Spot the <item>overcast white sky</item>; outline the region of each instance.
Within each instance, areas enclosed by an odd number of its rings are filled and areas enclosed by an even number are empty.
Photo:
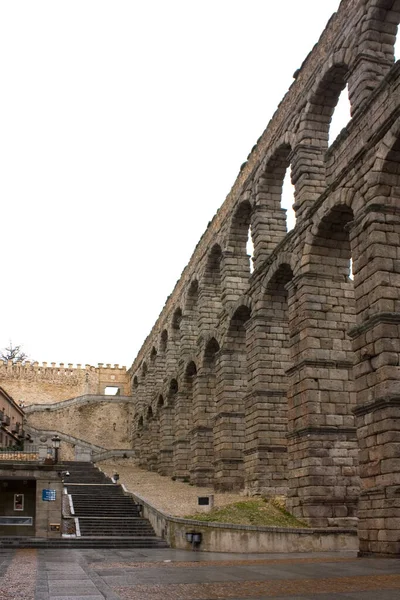
[[[241,166],[293,80],[292,75],[315,44],[340,0],[168,0],[68,0],[0,2],[0,72],[1,90],[0,133],[2,242],[0,348],[11,339],[38,361],[95,364],[99,362],[130,365],[161,310],[203,232],[233,184]]]

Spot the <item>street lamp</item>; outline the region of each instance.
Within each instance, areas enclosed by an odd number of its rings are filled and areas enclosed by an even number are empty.
[[[60,446],[61,440],[59,436],[57,435],[56,435],[51,439],[55,454],[55,464],[59,463],[58,462],[58,453]]]

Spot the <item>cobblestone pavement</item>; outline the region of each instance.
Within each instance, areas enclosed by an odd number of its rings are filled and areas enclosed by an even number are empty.
[[[155,472],[148,471],[137,466],[135,459],[112,459],[97,464],[107,475],[112,476],[116,470],[120,476],[120,483],[124,484],[129,491],[136,493],[160,510],[175,516],[184,516],[191,515],[199,511],[198,502],[198,496],[213,495],[215,508],[243,500],[245,497],[242,493],[216,492],[210,487],[191,486],[187,483],[172,480],[170,477],[162,476]]]
[[[190,552],[169,549],[73,550],[0,550],[0,600],[215,600],[219,599],[240,600],[280,599],[285,600],[400,600],[400,559],[358,558],[352,553],[243,555]]]

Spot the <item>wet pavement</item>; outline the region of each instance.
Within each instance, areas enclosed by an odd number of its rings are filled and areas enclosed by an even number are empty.
[[[294,554],[233,554],[190,552],[168,549],[112,549],[106,550],[28,549],[0,550],[0,600],[214,600],[218,599],[241,600],[255,600],[277,598],[284,600],[400,600],[400,559],[358,558],[352,553]]]

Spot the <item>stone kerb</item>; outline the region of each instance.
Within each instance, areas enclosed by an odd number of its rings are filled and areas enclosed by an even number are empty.
[[[273,527],[259,527],[247,525],[238,525],[208,522],[186,519],[169,515],[158,509],[145,499],[139,495],[129,491],[123,486],[124,493],[130,496],[143,507],[143,516],[149,520],[157,535],[163,537],[172,548],[191,550],[191,544],[186,541],[186,533],[194,530],[202,534],[202,540],[199,550],[217,552],[259,553],[268,552],[284,553],[307,552],[358,551],[358,542],[356,530],[339,528],[332,529],[322,528],[304,529]]]

